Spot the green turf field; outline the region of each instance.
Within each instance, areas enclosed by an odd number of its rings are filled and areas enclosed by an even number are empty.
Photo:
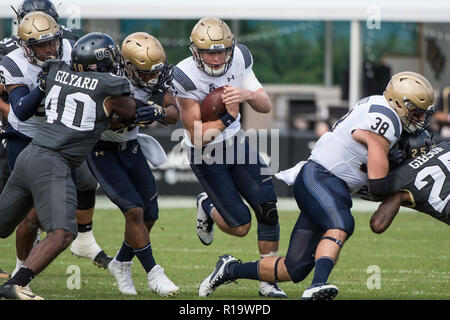
[[[371,232],[369,225],[370,213],[354,213],[356,224],[355,232],[343,249],[339,260],[330,277],[330,282],[338,286],[340,291],[336,299],[450,299],[450,236],[448,226],[424,214],[414,213],[400,213],[389,229],[383,235],[377,235]],[[194,229],[196,213],[194,209],[161,209],[160,218],[151,233],[153,251],[157,262],[165,268],[166,273],[180,288],[180,295],[167,299],[197,299],[197,288],[201,281],[212,272],[219,255],[229,253],[244,261],[248,261],[258,259],[256,240],[256,228],[255,224],[245,238],[238,238],[229,236],[216,229],[214,242],[208,247],[202,245],[198,239]],[[143,299],[162,299],[158,296],[149,292],[144,271],[136,257],[132,268],[133,277],[139,296],[129,297],[120,294],[113,278],[107,270],[97,268],[89,260],[72,257],[68,248],[42,273],[33,280],[30,286],[34,293],[50,300]],[[94,217],[94,231],[97,241],[108,254],[114,255],[123,241],[124,219],[118,210],[97,210]],[[258,295],[258,281],[239,280],[237,284],[233,283],[219,287],[209,299],[261,299]],[[15,265],[15,235],[0,241],[0,268],[11,272]],[[291,230],[297,218],[297,212],[283,210],[280,214],[281,237],[280,244],[280,255],[285,255]],[[291,299],[299,299],[304,289],[309,285],[312,278],[311,274],[304,282],[296,284],[286,282],[279,285]],[[80,289],[68,289],[68,285],[75,276],[69,272],[79,267],[80,272]],[[379,282],[376,282],[374,270],[379,270]]]

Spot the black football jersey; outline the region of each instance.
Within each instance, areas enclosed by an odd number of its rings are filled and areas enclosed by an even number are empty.
[[[416,158],[409,160],[394,170],[390,175],[390,194],[400,190],[405,190],[409,192],[414,201],[413,208],[417,210],[428,214],[450,225],[450,142],[445,141],[432,148],[429,152]]]
[[[46,112],[46,121],[37,131],[32,143],[59,152],[71,164],[77,168],[86,158],[95,144],[100,139],[101,133],[107,129],[111,118],[104,109],[104,101],[111,96],[130,95],[131,91],[130,84],[126,78],[109,73],[91,72],[75,72],[64,61],[48,61],[44,67],[48,69],[45,104]]]

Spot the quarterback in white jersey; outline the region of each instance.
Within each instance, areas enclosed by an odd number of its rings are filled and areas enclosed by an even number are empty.
[[[198,237],[203,244],[208,245],[213,241],[213,229],[215,223],[225,233],[236,236],[245,236],[251,227],[251,212],[241,197],[246,199],[254,211],[258,222],[258,246],[261,256],[278,254],[279,227],[276,203],[277,199],[270,176],[261,175],[261,169],[267,165],[259,158],[256,164],[250,164],[242,160],[247,158],[250,153],[254,153],[240,133],[240,124],[239,103],[247,102],[256,112],[268,113],[272,106],[267,94],[252,71],[253,59],[249,50],[245,45],[235,43],[233,34],[227,24],[218,18],[208,17],[200,20],[194,27],[190,35],[192,57],[186,58],[175,66],[173,86],[180,109],[180,115],[185,131],[185,143],[189,149],[191,167],[205,191],[197,196],[197,217],[196,228]],[[224,85],[222,97],[227,113],[219,119],[214,121],[201,122],[201,103],[209,92]],[[282,298],[287,296],[275,283],[260,282],[259,295]],[[209,164],[204,159],[209,157],[208,151],[197,160],[198,150],[207,150],[207,145],[213,145],[224,158]],[[199,296],[207,296],[210,289],[210,283],[205,283],[200,287]],[[234,154],[228,158],[226,154]]]
[[[146,134],[139,134],[139,125],[145,125],[136,121],[143,112],[148,114],[147,121],[158,121],[166,125],[178,123],[178,110],[174,97],[168,89],[172,76],[163,47],[157,39],[145,32],[136,32],[125,38],[122,45],[122,63],[125,74],[130,83],[134,99],[152,106],[143,106],[137,109],[137,115],[135,121],[124,123],[116,118],[110,129],[103,132],[100,141],[96,144],[88,158],[88,165],[106,194],[121,210],[125,218],[125,237],[120,249],[107,268],[116,279],[120,293],[131,295],[137,295],[131,276],[131,260],[136,255],[147,275],[149,289],[162,296],[176,295],[180,289],[165,275],[163,268],[156,263],[152,251],[149,234],[158,217],[157,189],[155,179],[147,161],[158,167],[152,160],[156,157],[167,159],[164,151],[156,140]]]

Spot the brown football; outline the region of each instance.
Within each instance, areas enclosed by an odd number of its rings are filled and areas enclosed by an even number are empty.
[[[221,96],[225,88],[224,86],[216,89],[209,93],[204,99],[201,104],[201,118],[202,122],[214,121],[220,119],[224,115],[225,115],[227,111],[225,105],[222,101]]]

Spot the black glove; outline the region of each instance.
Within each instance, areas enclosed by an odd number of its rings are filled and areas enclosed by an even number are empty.
[[[135,121],[136,125],[137,125],[141,126],[150,124],[155,121],[163,118],[166,116],[164,108],[157,104],[151,101],[148,102],[150,103],[146,105],[146,104],[138,106],[136,110]]]
[[[47,71],[42,70],[38,75],[37,77],[37,81],[39,86],[39,88],[42,92],[46,92],[46,85],[47,75]]]
[[[388,154],[388,159],[394,163],[394,164],[399,165],[406,159],[406,154],[404,150],[402,150],[397,146],[396,146],[390,150]]]
[[[358,196],[362,199],[365,200],[375,202],[381,202],[383,199],[379,197],[374,196],[370,194],[367,186],[365,186],[359,190],[356,194]]]

